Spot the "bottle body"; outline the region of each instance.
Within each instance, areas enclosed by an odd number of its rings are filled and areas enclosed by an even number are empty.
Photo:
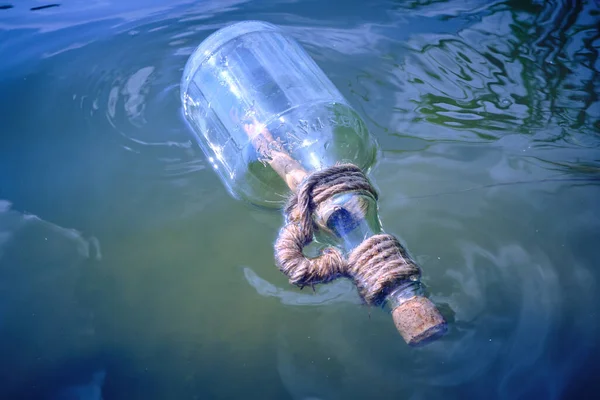
[[[253,137],[267,131],[271,141],[297,161],[308,172],[319,170],[340,162],[351,162],[367,171],[376,158],[376,145],[361,118],[322,71],[297,42],[276,26],[258,21],[247,21],[228,26],[214,33],[198,46],[186,64],[181,84],[181,96],[184,114],[208,160],[232,195],[257,205],[280,208],[289,193],[289,186],[269,165],[264,156],[254,144]]]

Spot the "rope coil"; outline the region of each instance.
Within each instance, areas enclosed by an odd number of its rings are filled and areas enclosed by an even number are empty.
[[[347,277],[354,281],[360,295],[368,305],[382,306],[387,295],[404,281],[420,279],[421,269],[412,261],[398,239],[388,234],[378,234],[368,237],[345,257],[340,250],[334,247],[327,247],[315,258],[307,258],[303,252],[304,247],[312,242],[315,228],[312,216],[316,208],[323,202],[338,194],[353,192],[363,192],[378,200],[378,194],[362,170],[353,164],[339,164],[310,174],[299,187],[295,195],[291,196],[285,209],[286,224],[280,231],[275,244],[275,260],[279,270],[287,276],[291,284],[301,287],[328,282],[342,276]]]

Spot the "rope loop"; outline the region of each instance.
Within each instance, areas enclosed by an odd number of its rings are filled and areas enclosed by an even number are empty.
[[[420,269],[410,258],[401,244],[394,236],[387,234],[377,234],[367,238],[345,257],[340,250],[334,247],[327,247],[315,259],[304,256],[303,249],[312,242],[315,229],[312,212],[323,202],[338,194],[350,192],[365,192],[378,201],[378,194],[362,170],[354,164],[337,164],[331,167],[312,173],[298,188],[297,192],[290,197],[284,211],[286,218],[286,223],[280,231],[275,244],[275,260],[278,267],[289,279],[291,284],[301,287],[328,282],[339,277],[348,277],[354,281],[360,295],[367,304],[379,306],[383,303],[387,294],[402,282],[419,279],[421,274]]]

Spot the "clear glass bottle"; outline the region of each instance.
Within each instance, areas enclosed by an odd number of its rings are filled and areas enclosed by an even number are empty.
[[[277,26],[259,21],[245,21],[228,26],[212,34],[196,48],[186,64],[181,82],[181,97],[184,115],[209,161],[233,196],[259,206],[281,207],[291,192],[307,174],[343,162],[349,162],[367,172],[376,159],[377,147],[364,122],[324,73],[299,44]],[[348,193],[335,196],[321,205],[315,216],[317,225],[316,238],[319,243],[337,246],[347,254],[366,238],[382,232],[375,199],[362,193]],[[392,311],[396,325],[407,342],[417,345],[445,333],[445,323],[431,302],[423,297],[419,276],[413,276],[386,296],[386,303]]]
[[[198,46],[186,64],[181,83],[181,95],[184,113],[208,159],[232,195],[260,206],[277,207],[282,205],[289,193],[289,188],[276,172],[265,163],[263,157],[251,143],[252,135],[267,130],[275,141],[309,173],[340,162],[352,162],[366,171],[376,159],[376,146],[363,121],[319,67],[297,42],[275,25],[258,21],[245,21],[228,26],[214,33]],[[253,132],[248,132],[248,127],[252,127]]]

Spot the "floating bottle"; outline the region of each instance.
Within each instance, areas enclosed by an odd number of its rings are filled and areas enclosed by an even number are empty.
[[[310,175],[342,163],[350,163],[366,173],[376,160],[377,145],[362,119],[304,49],[280,27],[260,21],[245,21],[230,25],[212,34],[195,49],[185,66],[181,83],[181,97],[184,115],[208,160],[231,195],[258,206],[277,208],[284,206],[287,200]],[[375,196],[359,191],[350,191],[327,198],[313,212],[314,240],[324,245],[334,246],[347,255],[359,247],[365,239],[382,233]],[[392,312],[396,326],[406,341],[412,345],[422,344],[438,337],[446,331],[446,324],[434,305],[424,296],[419,273],[385,291],[385,303]],[[405,251],[401,257],[409,258]]]

